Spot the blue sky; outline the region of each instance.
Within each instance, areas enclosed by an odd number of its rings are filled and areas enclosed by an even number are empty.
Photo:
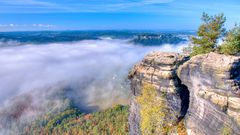
[[[196,30],[200,22],[200,18],[203,12],[206,12],[210,14],[223,13],[227,16],[226,28],[231,28],[236,22],[240,22],[240,0],[163,0],[0,0],[0,31],[38,30],[125,30],[129,29],[138,30]]]

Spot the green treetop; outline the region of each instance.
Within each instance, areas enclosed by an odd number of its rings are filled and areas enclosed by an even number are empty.
[[[215,50],[217,42],[218,39],[225,34],[225,31],[224,24],[226,20],[226,18],[223,14],[213,15],[215,16],[210,16],[206,13],[203,13],[202,18],[203,24],[201,24],[199,28],[197,33],[197,37],[192,37],[191,40],[194,45],[192,49],[192,53],[189,55],[194,56],[199,54],[203,54],[211,52]]]
[[[240,53],[240,26],[238,25],[235,26],[235,27],[228,32],[225,40],[221,46],[219,47],[220,49],[220,53],[226,54],[229,55],[235,55]]]

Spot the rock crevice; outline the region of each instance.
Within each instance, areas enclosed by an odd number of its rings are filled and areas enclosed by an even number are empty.
[[[178,67],[183,63],[188,60],[188,57],[183,56],[179,54],[173,53],[167,53],[153,52],[145,57],[143,61],[133,67],[129,74],[129,78],[131,81],[131,88],[133,95],[130,106],[129,124],[130,126],[130,134],[136,135],[141,134],[140,125],[141,117],[139,112],[141,108],[137,102],[135,97],[140,96],[143,85],[146,83],[150,84],[155,87],[157,91],[160,95],[164,93],[165,95],[162,100],[166,101],[168,107],[171,111],[172,114],[167,114],[170,118],[173,123],[168,123],[174,125],[180,121],[184,117],[186,113],[188,108],[189,98],[189,93],[187,87],[181,84],[181,82],[176,73]],[[161,97],[162,99],[162,96],[158,96]]]
[[[131,83],[131,88],[133,96],[130,106],[129,124],[130,128],[130,134],[136,135],[141,134],[140,124],[141,118],[139,112],[141,109],[141,105],[136,101],[136,97],[140,95],[144,83],[148,83],[155,87],[158,93],[163,93],[166,95],[163,100],[167,102],[167,107],[172,109],[172,111],[175,115],[174,119],[170,113],[169,115],[176,123],[183,119],[188,133],[190,135],[217,135],[228,132],[230,134],[240,134],[240,56],[228,56],[212,53],[196,56],[190,59],[188,57],[175,53],[169,53],[153,52],[145,57],[142,62],[134,66],[134,68],[130,71],[129,76]],[[173,130],[172,134],[177,134],[177,132]]]
[[[229,56],[213,53],[208,54],[196,56],[178,68],[178,75],[184,85],[188,86],[190,93],[190,104],[187,117],[185,118],[186,125],[189,130],[189,134],[216,135],[222,134],[224,130],[228,130],[231,134],[240,134],[239,126],[240,128],[240,107],[239,109],[240,102],[239,85],[240,57],[234,56]]]

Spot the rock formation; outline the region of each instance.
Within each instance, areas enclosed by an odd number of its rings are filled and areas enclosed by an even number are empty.
[[[133,95],[130,106],[129,124],[130,128],[130,134],[135,135],[141,134],[141,130],[140,128],[142,116],[140,114],[141,108],[141,104],[138,103],[137,98],[141,94],[143,85],[146,83],[150,84],[155,87],[160,96],[163,92],[166,96],[163,97],[159,96],[167,103],[167,107],[172,110],[166,115],[170,117],[171,121],[165,121],[169,124],[176,124],[183,118],[188,135],[220,135],[224,133],[227,134],[240,134],[240,88],[239,90],[240,82],[240,57],[236,56],[227,56],[214,53],[196,56],[188,60],[188,57],[174,53],[167,53],[153,52],[145,57],[143,61],[133,67],[129,74],[129,78],[131,82],[131,88]],[[177,134],[177,131],[172,131],[171,134]],[[189,96],[189,91],[190,93],[190,99]]]
[[[174,121],[177,122],[179,118],[185,115],[187,106],[181,108],[181,95],[185,93],[179,93],[184,91],[179,79],[178,78],[176,73],[177,67],[187,60],[187,57],[174,53],[167,53],[153,52],[145,57],[143,61],[134,67],[129,74],[129,78],[131,81],[131,88],[133,95],[133,97],[131,101],[130,110],[129,122],[130,128],[130,134],[134,135],[138,135],[141,133],[140,128],[140,119],[141,119],[139,111],[140,111],[140,104],[136,101],[136,97],[140,95],[144,83],[149,83],[156,88],[159,93],[165,93],[166,95],[164,99],[167,103],[167,107],[171,109],[174,116]],[[176,124],[174,123],[168,123],[171,124]],[[170,117],[173,115],[169,115]]]
[[[228,132],[230,134],[240,134],[240,91],[239,87],[240,81],[240,57],[234,56],[227,56],[214,53],[209,54],[201,55],[193,57],[193,58],[179,67],[178,71],[178,75],[181,80],[183,84],[187,86],[190,92],[190,103],[188,111],[187,117],[185,118],[186,126],[190,134],[205,135],[219,135],[224,132]]]

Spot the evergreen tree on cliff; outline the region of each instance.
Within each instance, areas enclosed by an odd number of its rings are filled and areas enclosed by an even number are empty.
[[[224,25],[226,18],[223,14],[213,15],[215,16],[210,16],[206,13],[203,13],[202,17],[203,25],[202,23],[198,29],[197,36],[198,37],[192,37],[191,40],[194,45],[192,49],[192,54],[191,52],[190,56],[194,56],[200,54],[205,54],[214,51],[216,48],[217,41],[219,38],[220,37],[224,35],[226,30],[225,31]]]
[[[221,46],[219,46],[220,53],[222,53],[228,55],[239,55],[240,53],[240,25],[236,25],[235,27],[228,32],[226,37],[225,40]]]

